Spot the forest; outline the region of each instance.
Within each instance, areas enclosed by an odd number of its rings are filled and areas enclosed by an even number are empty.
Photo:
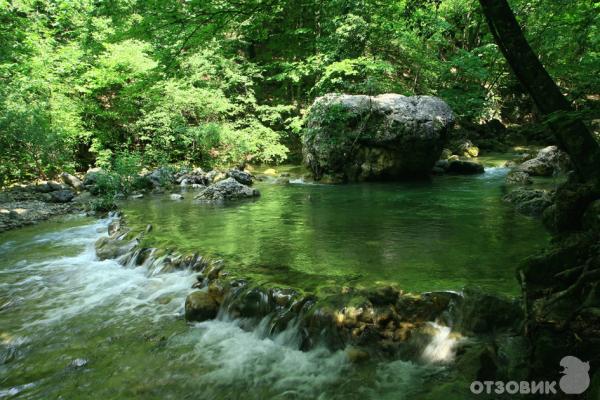
[[[1,185],[36,178],[51,178],[64,170],[75,172],[94,167],[117,168],[120,163],[139,167],[175,164],[206,166],[231,165],[243,162],[278,163],[299,158],[299,140],[306,111],[316,97],[332,92],[375,95],[385,93],[436,95],[448,103],[461,123],[479,123],[498,118],[506,124],[543,123],[532,101],[512,73],[493,39],[477,1],[468,0],[420,1],[321,0],[177,1],[22,1],[1,3],[0,96]],[[589,117],[598,110],[599,76],[597,5],[594,1],[517,0],[511,5],[531,46],[577,112]]]
[[[418,399],[425,400],[543,398],[600,400],[600,1],[589,0],[0,0],[0,399]]]

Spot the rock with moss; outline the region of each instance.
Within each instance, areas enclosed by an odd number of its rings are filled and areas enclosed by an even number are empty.
[[[334,176],[343,181],[361,181],[409,178],[427,175],[441,155],[447,132],[455,119],[448,105],[439,98],[428,96],[416,96],[410,97],[394,94],[386,94],[377,96],[329,94],[317,99],[311,108],[307,120],[307,127],[303,133],[303,153],[305,162],[312,171],[315,179],[319,180],[324,176]]]
[[[126,253],[132,249],[135,243],[113,237],[102,237],[96,242],[95,247],[97,257],[101,260],[111,259],[115,259],[126,254]]]
[[[529,185],[533,183],[532,179],[530,178],[529,174],[526,173],[522,171],[511,171],[507,176],[505,182],[509,185]]]
[[[260,194],[258,190],[242,184],[232,178],[228,178],[212,185],[205,189],[194,198],[198,200],[211,201],[237,200],[240,199],[258,197]]]
[[[517,188],[506,195],[503,199],[505,201],[513,204],[518,212],[526,215],[540,217],[544,212],[544,210],[552,205],[552,197],[546,190],[525,188]]]
[[[479,148],[474,145],[472,141],[467,139],[457,140],[453,141],[450,145],[450,149],[452,150],[452,153],[457,154],[464,157],[471,158],[477,157],[479,154]]]
[[[219,306],[215,299],[206,291],[195,291],[188,295],[185,301],[185,319],[188,321],[194,321],[201,322],[207,320],[213,319],[218,315]]]

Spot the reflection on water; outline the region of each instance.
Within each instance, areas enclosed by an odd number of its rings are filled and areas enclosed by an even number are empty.
[[[148,237],[148,245],[177,249],[224,258],[231,269],[266,280],[308,289],[331,283],[367,285],[377,282],[391,282],[406,290],[419,291],[442,289],[460,289],[468,283],[487,289],[512,294],[518,290],[513,273],[518,261],[545,243],[548,238],[539,221],[519,215],[501,200],[506,168],[493,167],[487,169],[485,174],[476,177],[450,176],[436,178],[432,181],[393,184],[315,185],[292,184],[287,186],[257,184],[263,195],[257,200],[227,205],[208,205],[195,203],[191,192],[183,202],[174,202],[165,197],[131,201],[125,204],[125,214],[129,224],[142,230],[149,222],[155,227]]]

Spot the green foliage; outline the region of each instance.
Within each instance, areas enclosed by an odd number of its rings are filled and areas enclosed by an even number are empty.
[[[90,202],[88,206],[90,210],[97,212],[106,212],[115,210],[117,207],[113,197],[107,195],[103,195],[94,199]]]
[[[392,92],[406,93],[394,79],[395,69],[391,64],[385,61],[371,59],[365,57],[361,57],[356,59],[345,59],[341,61],[332,63],[325,68],[323,75],[314,88],[315,94],[320,95],[328,93],[365,94],[369,94],[373,95]]]
[[[532,110],[494,43],[476,0],[401,0],[388,3],[374,0],[239,1],[115,0],[107,3],[88,0],[22,0],[0,2],[0,185],[14,181],[53,176],[63,170],[84,171],[93,164],[112,171],[133,163],[138,168],[178,163],[207,166],[232,164],[246,161],[278,163],[286,159],[289,147],[298,152],[298,138],[304,114],[316,97],[331,92],[375,94],[389,92],[438,95],[447,101],[460,118],[475,121],[494,117],[516,122],[531,118]],[[511,3],[535,51],[578,110],[595,109],[600,88],[598,17],[599,4],[587,1],[515,0]],[[134,186],[135,176],[126,172],[122,186]]]

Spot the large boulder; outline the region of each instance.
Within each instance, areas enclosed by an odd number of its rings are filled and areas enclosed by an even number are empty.
[[[210,201],[234,200],[238,199],[249,198],[259,196],[259,191],[257,190],[242,184],[232,178],[228,178],[212,185],[205,189],[196,196],[195,199]]]
[[[305,162],[313,172],[314,178],[318,180],[325,176],[330,180],[339,181],[358,181],[409,178],[427,175],[441,155],[447,132],[454,120],[453,114],[449,106],[439,98],[428,96],[416,96],[410,97],[394,94],[385,94],[377,96],[329,94],[316,99],[310,110],[307,120],[307,127],[303,134],[303,153]]]

